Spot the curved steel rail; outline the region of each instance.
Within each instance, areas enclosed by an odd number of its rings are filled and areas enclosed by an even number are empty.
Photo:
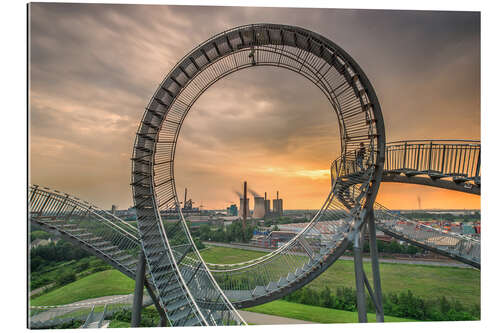
[[[68,194],[35,185],[30,185],[28,195],[29,222],[36,224],[46,231],[60,236],[64,239],[80,247],[101,259],[129,277],[135,280],[138,257],[141,250],[136,228],[113,215],[87,202]],[[156,307],[161,307],[148,278],[146,278],[145,286]]]
[[[96,328],[100,328],[104,318],[109,318],[116,312],[125,309],[131,309],[134,295],[127,295],[119,296],[110,300],[98,300],[83,303],[79,302],[71,304],[56,306],[30,306],[29,310],[30,314],[29,323],[30,328],[50,328],[61,324],[68,323],[73,321],[89,319],[90,313],[94,314],[96,319],[94,321]],[[143,307],[150,306],[153,302],[151,297],[144,298]]]
[[[480,269],[481,265],[480,240],[471,236],[463,235],[423,224],[394,213],[376,202],[374,209],[376,228],[397,239],[399,239],[411,244],[456,260]]]
[[[216,35],[197,47],[182,59],[166,77],[153,96],[145,112],[137,133],[132,160],[132,183],[134,200],[137,211],[140,237],[154,283],[169,317],[175,316],[180,309],[186,314],[174,321],[174,325],[183,325],[189,319],[204,325],[220,324],[220,321],[208,318],[211,310],[224,311],[238,322],[238,317],[230,300],[238,307],[263,303],[298,288],[315,277],[343,253],[354,232],[365,222],[363,216],[374,201],[382,174],[385,137],[383,118],[375,92],[368,79],[359,66],[345,51],[329,40],[313,32],[299,27],[271,24],[253,24],[232,29]],[[310,80],[324,93],[337,117],[340,130],[342,153],[348,155],[364,144],[363,160],[366,167],[360,178],[362,183],[357,194],[350,197],[353,205],[347,210],[331,191],[322,209],[302,232],[272,254],[255,263],[227,272],[211,272],[197,251],[181,211],[175,188],[174,167],[175,148],[182,124],[189,110],[203,92],[220,79],[236,71],[254,66],[273,66],[294,71]],[[174,224],[165,224],[161,217],[161,210],[177,209],[179,220]],[[174,311],[169,311],[169,304],[174,303],[183,305]],[[330,232],[324,235],[321,228],[329,228]]]
[[[480,142],[469,140],[414,140],[388,143],[386,147],[386,159],[382,181],[400,182],[432,186],[480,195]],[[480,269],[480,240],[473,237],[462,235],[431,227],[395,214],[379,204],[374,203],[376,228],[393,237],[423,248],[465,263]],[[342,157],[331,163],[331,175],[333,183],[340,167],[348,168],[349,172],[341,182],[337,180],[336,185],[347,184],[344,188],[339,189],[338,194],[341,201],[349,208],[350,203],[343,199],[344,193],[348,193],[350,186],[358,181],[359,168],[353,160],[349,161]]]
[[[90,204],[68,194],[35,185],[31,185],[29,189],[29,220],[50,232],[55,232],[65,239],[80,246],[100,258],[131,278],[135,278],[135,272],[138,254],[141,250],[138,238],[132,226],[118,218]]]
[[[407,140],[387,143],[385,155],[386,157],[382,179],[385,182],[396,182],[430,186],[448,189],[473,194],[480,195],[481,173],[481,163],[480,159],[481,147],[480,141],[470,140]],[[337,159],[331,165],[332,181],[341,161]]]
[[[480,141],[468,140],[413,140],[409,141],[400,141],[388,143],[386,147],[386,158],[384,169],[383,181],[390,182],[399,182],[431,186],[480,195],[481,164],[480,160],[481,146]]]

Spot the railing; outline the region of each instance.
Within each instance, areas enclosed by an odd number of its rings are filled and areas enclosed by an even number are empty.
[[[93,305],[90,312],[87,317],[87,318],[82,326],[82,328],[87,328],[91,322],[92,322],[94,313],[95,305]]]
[[[34,222],[46,229],[59,231],[64,236],[70,240],[75,240],[85,245],[99,256],[129,276],[134,276],[136,258],[141,249],[137,236],[137,232],[132,226],[116,217],[88,203],[64,193],[35,185],[29,187],[29,215],[30,221]]]
[[[119,296],[110,300],[95,301],[83,304],[79,303],[73,304],[54,306],[32,306],[29,308],[30,322],[30,328],[48,328],[67,323],[78,321],[82,322],[86,327],[97,318],[99,318],[96,326],[100,327],[104,319],[109,319],[117,312],[123,310],[131,310],[133,301],[133,295],[127,295]],[[153,304],[153,300],[148,295],[144,295],[143,308]]]
[[[107,312],[107,303],[104,307],[102,314],[98,322],[97,327],[98,328],[100,328],[101,327],[104,320],[106,316]]]
[[[375,203],[374,208],[377,229],[378,229],[394,237],[411,243],[416,246],[423,247],[431,251],[439,253],[466,263],[480,269],[480,259],[481,255],[480,250],[481,241],[473,237],[445,230],[418,222],[392,212],[380,204]]]
[[[432,178],[440,178],[451,177],[455,180],[480,182],[480,158],[481,146],[480,141],[468,140],[412,140],[408,141],[401,141],[391,142],[386,144],[386,149],[384,171],[389,172],[404,173],[411,176],[420,174],[427,175]]]

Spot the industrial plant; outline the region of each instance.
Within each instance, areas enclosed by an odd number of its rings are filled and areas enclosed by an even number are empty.
[[[263,219],[267,217],[278,217],[283,216],[283,199],[279,198],[279,191],[276,192],[276,198],[272,200],[273,203],[271,211],[271,201],[268,197],[266,191],[263,196],[259,195],[258,193],[247,187],[247,183],[245,180],[244,185],[243,193],[236,191],[234,192],[239,196],[240,202],[239,210],[233,205],[227,208],[228,215],[232,215],[236,210],[238,216],[242,218],[244,222],[250,217],[254,219]],[[250,199],[248,196],[248,192],[250,192],[254,199],[254,206],[252,212],[250,209]]]

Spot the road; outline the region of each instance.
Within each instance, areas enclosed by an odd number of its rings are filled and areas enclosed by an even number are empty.
[[[379,258],[379,262],[386,263],[408,264],[417,265],[439,266],[444,267],[472,268],[470,266],[460,262],[450,261],[426,260],[418,259],[399,259],[383,258]],[[224,247],[240,249],[245,250],[265,252],[271,252],[275,249],[270,249],[255,247],[247,245],[233,244],[226,243],[210,242],[204,241],[204,243],[208,245]],[[339,260],[353,260],[353,258],[348,256],[341,256]],[[370,258],[362,258],[366,262],[370,262]]]
[[[238,310],[238,312],[244,319],[248,323],[259,325],[273,325],[296,324],[315,324],[317,323],[294,319],[282,317],[271,315],[257,313],[246,311]]]
[[[42,292],[47,289],[52,287],[55,286],[55,283],[51,283],[47,285],[30,291],[30,297],[38,294]]]

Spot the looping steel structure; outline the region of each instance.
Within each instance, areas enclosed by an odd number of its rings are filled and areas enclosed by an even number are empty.
[[[316,33],[299,27],[271,24],[252,24],[229,30],[212,37],[185,56],[165,78],[155,93],[146,109],[137,133],[132,157],[132,183],[134,202],[137,210],[139,234],[154,284],[166,313],[173,325],[212,325],[244,322],[233,308],[259,304],[277,298],[305,284],[317,276],[341,255],[364,223],[367,209],[372,206],[381,180],[385,148],[385,134],[383,118],[375,92],[368,79],[356,62],[336,44]],[[183,121],[192,106],[203,92],[220,79],[232,73],[253,66],[272,66],[287,69],[306,77],[324,93],[337,117],[340,131],[342,156],[363,164],[363,172],[349,176],[357,181],[340,181],[328,196],[322,208],[305,229],[285,245],[257,262],[228,270],[210,271],[198,252],[189,232],[177,198],[174,174],[175,149]],[[177,209],[179,222],[166,228],[161,217],[161,210]],[[349,171],[343,168],[338,175],[340,180]],[[363,149],[362,155],[356,155],[355,150]],[[325,235],[323,228],[333,231]]]

